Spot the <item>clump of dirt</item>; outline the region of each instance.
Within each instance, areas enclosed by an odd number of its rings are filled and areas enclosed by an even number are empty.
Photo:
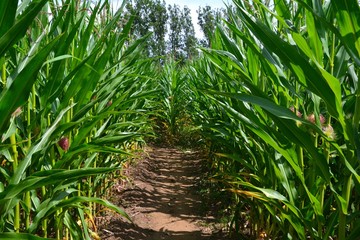
[[[117,193],[113,195],[112,202],[117,204],[124,209],[131,218],[134,223],[131,223],[121,217],[113,216],[109,219],[100,227],[101,239],[114,240],[133,240],[171,240],[212,240],[229,239],[222,225],[217,222],[213,215],[205,212],[201,196],[196,185],[202,176],[202,165],[204,160],[199,152],[193,151],[183,151],[175,148],[161,147],[153,147],[146,149],[148,155],[134,165],[130,167],[128,172],[129,182],[118,184],[115,189]]]

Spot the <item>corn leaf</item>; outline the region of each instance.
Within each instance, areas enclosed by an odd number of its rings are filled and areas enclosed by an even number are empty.
[[[338,119],[345,127],[345,122],[342,110],[341,99],[341,92],[337,91],[339,88],[330,86],[340,85],[338,81],[327,81],[318,71],[313,68],[303,55],[299,54],[299,49],[291,45],[283,40],[265,25],[262,22],[254,20],[249,16],[244,9],[240,8],[239,9],[242,13],[243,20],[251,30],[263,44],[267,47],[270,52],[273,52],[281,58],[284,64],[288,66],[295,74],[299,83],[300,83],[319,96],[327,103],[327,107],[330,113]]]
[[[15,20],[17,7],[18,5],[18,0],[14,0],[12,1],[1,1],[0,4],[0,27],[1,25],[0,32],[0,36],[3,36],[12,26]]]
[[[349,0],[345,1],[339,0],[335,0],[330,2],[334,7],[336,11],[336,15],[337,23],[339,26],[339,30],[345,44],[349,47],[353,54],[352,55],[359,57],[360,53],[360,19],[359,21],[360,9],[359,4],[357,0]]]
[[[10,233],[0,233],[0,239],[3,240],[53,240],[49,238],[44,238],[36,236],[31,234],[21,233],[12,233],[8,232]]]
[[[0,122],[0,132],[4,132],[5,128],[6,128],[11,115],[16,109],[24,104],[27,100],[32,87],[37,78],[38,72],[42,66],[52,49],[59,39],[59,37],[57,37],[48,44],[35,55],[29,62],[13,81],[11,85],[2,92],[0,98],[0,115],[2,116]]]
[[[11,27],[6,33],[1,34],[0,41],[0,58],[20,39],[25,35],[26,31],[34,19],[45,4],[49,0],[33,0],[30,4],[25,11],[15,23]],[[5,22],[4,16],[9,12],[4,13],[8,9],[10,10],[8,18],[9,24],[13,22],[12,17],[13,11],[15,6],[12,4],[17,4],[18,1],[2,1],[2,7],[0,14],[4,14],[4,15],[0,15]],[[11,3],[11,5],[7,5]],[[3,31],[5,30],[0,30]]]
[[[73,196],[68,198],[56,200],[57,201],[51,201],[39,208],[34,218],[34,220],[29,229],[29,232],[32,233],[36,230],[43,219],[46,218],[57,211],[61,209],[67,209],[81,206],[81,204],[90,202],[99,204],[119,214],[123,217],[130,221],[131,220],[127,213],[122,209],[106,200],[98,198],[92,197]]]

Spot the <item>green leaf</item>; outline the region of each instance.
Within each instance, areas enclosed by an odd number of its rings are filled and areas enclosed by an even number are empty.
[[[62,110],[59,114],[56,119],[53,123],[51,127],[42,135],[42,137],[36,144],[32,145],[24,159],[20,162],[18,167],[15,172],[10,181],[10,184],[15,184],[19,183],[23,176],[26,170],[30,165],[32,161],[32,156],[37,152],[41,150],[47,144],[52,134],[55,130],[58,124],[61,120],[66,112],[70,110],[73,106],[68,106],[68,107]]]
[[[223,93],[219,92],[209,91],[211,93],[229,97],[258,105],[267,110],[271,114],[270,116],[275,120],[279,119],[278,124],[281,124],[280,127],[286,136],[290,139],[295,141],[295,143],[300,144],[313,156],[313,159],[317,159],[316,164],[320,167],[322,175],[327,182],[331,182],[330,181],[331,176],[329,172],[329,167],[324,157],[325,156],[320,155],[317,150],[312,143],[311,139],[305,135],[303,133],[296,125],[291,126],[285,122],[281,121],[281,119],[289,119],[301,122],[311,127],[315,130],[321,133],[321,130],[314,125],[307,121],[296,116],[293,112],[286,108],[279,106],[272,102],[264,98],[237,93]]]
[[[48,0],[34,0],[28,6],[25,11],[10,29],[5,33],[0,35],[0,58],[19,40],[25,35],[26,31],[37,15]],[[14,8],[18,1],[10,1],[2,1],[2,5],[0,7],[5,7],[0,10],[0,14],[4,14],[7,9],[9,9],[9,14],[10,14],[7,19],[4,19],[3,15],[0,15],[3,21],[8,20],[9,23],[13,22],[11,13],[13,15]],[[5,4],[9,4],[11,2],[12,5],[5,6]],[[5,15],[8,14],[7,11]]]
[[[284,0],[276,0],[274,1],[275,7],[275,9],[278,15],[282,18],[286,20],[290,20],[292,18],[291,15],[289,4]]]
[[[306,18],[306,21],[307,31],[309,35],[308,37],[309,45],[311,46],[312,50],[313,59],[314,59],[321,65],[322,65],[323,59],[323,50],[322,43],[319,36],[318,29],[320,29],[316,24],[316,22],[312,13],[308,11],[307,10],[305,14]]]
[[[346,44],[358,58],[360,55],[360,18],[359,20],[360,13],[360,9],[359,4],[357,0],[345,0],[347,1],[339,0],[334,0],[330,2],[334,7],[336,11],[336,17],[339,31],[343,38],[343,40]]]
[[[107,173],[116,170],[116,168],[88,168],[84,169],[62,170],[49,170],[37,172],[34,174],[17,183],[11,183],[0,195],[0,216],[4,217],[18,202],[23,194],[28,191],[38,189],[43,186],[53,185],[52,184],[56,185],[66,181],[74,182],[81,178],[90,176],[95,175]]]
[[[0,120],[0,132],[3,132],[6,128],[11,115],[15,110],[17,108],[25,104],[28,99],[29,94],[35,81],[36,81],[39,70],[43,64],[43,63],[59,39],[59,36],[49,43],[34,56],[14,80],[9,87],[4,90],[1,94],[0,99],[0,115],[2,116]]]
[[[23,233],[0,233],[0,239],[3,240],[54,240],[49,238],[44,238],[29,234]]]
[[[127,213],[122,209],[113,204],[106,200],[100,199],[102,198],[88,197],[75,196],[73,197],[65,198],[60,200],[54,201],[50,201],[47,205],[42,208],[41,207],[35,216],[35,217],[29,229],[29,232],[33,233],[37,228],[41,222],[41,221],[45,219],[56,212],[57,211],[61,209],[65,210],[66,209],[74,207],[79,207],[80,205],[79,204],[92,202],[95,203],[99,204],[119,214],[123,217],[130,221],[132,221],[131,220]]]
[[[1,25],[0,32],[0,36],[2,36],[10,29],[13,24],[15,20],[16,12],[18,4],[18,0],[14,0],[10,1],[1,1],[0,4],[0,27]]]
[[[330,114],[337,118],[344,127],[345,125],[345,121],[342,109],[341,92],[337,86],[341,86],[338,80],[334,78],[329,79],[324,77],[324,73],[321,74],[319,70],[312,67],[309,62],[304,56],[305,55],[299,53],[299,49],[295,46],[291,45],[283,40],[263,23],[257,20],[253,20],[243,8],[239,8],[243,20],[248,27],[270,52],[277,54],[284,64],[290,68],[297,77],[298,82],[317,95],[321,97],[326,104]]]
[[[61,159],[61,160],[56,163],[54,167],[57,168],[63,168],[67,166],[74,166],[74,164],[78,164],[78,162],[76,161],[71,161],[74,157],[79,155],[83,153],[94,153],[92,152],[101,153],[112,153],[125,155],[129,155],[129,153],[121,149],[112,147],[97,145],[99,144],[88,143],[90,144],[83,144],[78,146],[74,148],[69,149],[69,150]],[[117,142],[118,145],[122,142]]]

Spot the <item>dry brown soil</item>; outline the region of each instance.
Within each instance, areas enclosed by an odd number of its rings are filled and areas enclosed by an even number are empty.
[[[132,219],[132,224],[120,217],[112,217],[100,230],[102,235],[102,239],[111,240],[195,240],[212,240],[229,239],[221,230],[221,226],[215,223],[215,218],[205,211],[204,204],[196,186],[202,175],[202,166],[201,154],[195,151],[184,151],[174,148],[151,147],[147,151],[148,155],[131,167],[129,171],[129,177],[130,181],[124,185],[121,184],[117,186],[117,192],[113,197],[112,201],[116,203],[123,208]]]

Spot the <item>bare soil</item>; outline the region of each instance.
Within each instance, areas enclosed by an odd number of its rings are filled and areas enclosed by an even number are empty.
[[[184,151],[174,148],[152,147],[146,150],[147,156],[138,161],[134,166],[130,167],[128,172],[129,180],[126,184],[118,184],[116,192],[113,196],[112,202],[116,203],[125,210],[127,214],[132,218],[133,224],[120,217],[112,216],[100,229],[101,235],[101,239],[112,240],[203,240],[212,240],[229,239],[220,224],[216,223],[216,219],[213,214],[206,211],[205,203],[202,202],[202,197],[197,186],[202,176],[202,169],[203,160],[199,152],[193,151]]]

